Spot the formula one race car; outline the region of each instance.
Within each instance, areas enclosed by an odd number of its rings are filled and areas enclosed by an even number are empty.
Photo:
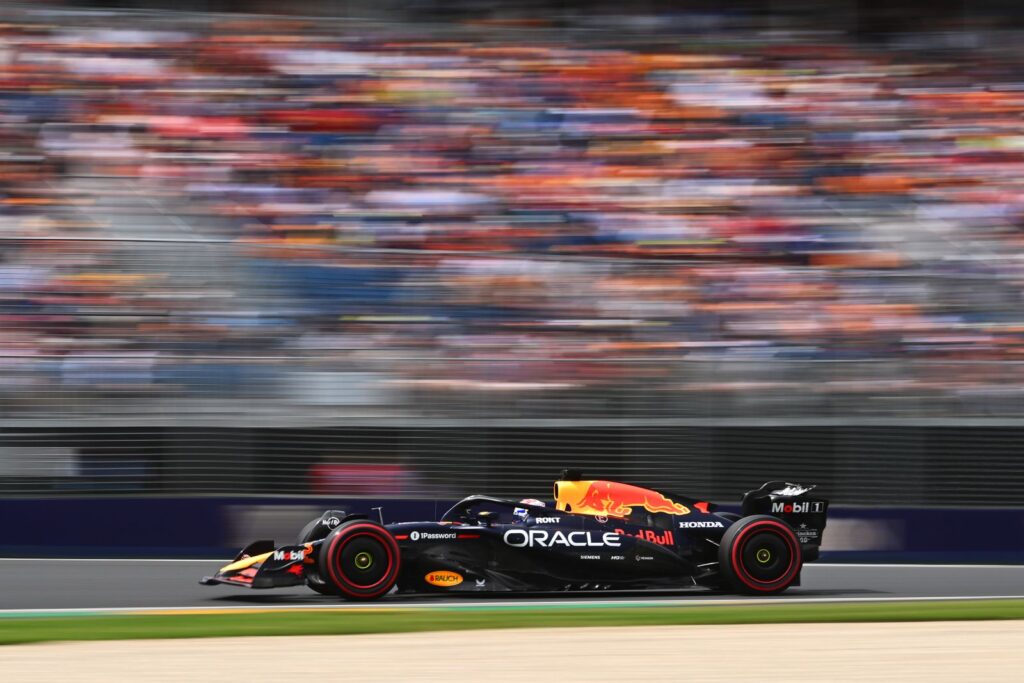
[[[275,547],[274,541],[257,541],[244,548],[234,561],[200,583],[263,588],[306,585],[318,593],[354,600],[372,600],[396,589],[402,593],[526,592],[670,589],[698,586],[755,594],[778,593],[799,582],[802,564],[817,559],[826,520],[827,500],[808,496],[813,487],[773,481],[743,495],[741,515],[718,511],[708,502],[608,480],[584,480],[578,472],[566,471],[554,485],[554,508],[537,501],[512,501],[475,494],[456,503],[438,521],[382,523],[333,509],[306,524],[293,545]]]

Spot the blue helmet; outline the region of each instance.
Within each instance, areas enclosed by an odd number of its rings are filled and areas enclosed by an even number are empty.
[[[516,523],[526,523],[529,518],[529,509],[522,507],[516,507],[513,512],[513,521]],[[519,504],[542,507],[545,505],[542,501],[534,499],[522,499]]]

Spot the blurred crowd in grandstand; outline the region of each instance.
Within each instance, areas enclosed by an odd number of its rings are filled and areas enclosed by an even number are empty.
[[[613,395],[616,387],[654,396],[636,410],[699,404],[714,395],[742,401],[839,394],[884,412],[901,396],[945,401],[970,396],[1013,413],[1019,411],[1019,371],[1007,361],[1024,360],[1024,80],[1024,54],[1012,49],[934,49],[924,41],[864,46],[835,33],[760,31],[710,21],[685,34],[635,15],[616,32],[615,18],[543,19],[404,26],[226,16],[29,13],[8,17],[0,32],[0,398],[17,404],[84,391],[180,392],[361,406],[454,395]]]

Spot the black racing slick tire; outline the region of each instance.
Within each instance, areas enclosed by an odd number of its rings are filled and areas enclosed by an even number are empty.
[[[303,545],[326,537],[331,531],[330,527],[322,523],[323,519],[328,515],[325,515],[314,519],[305,525],[298,535],[296,541],[296,545]],[[305,573],[306,585],[312,590],[322,595],[331,596],[337,596],[341,593],[331,585],[324,581],[319,572],[317,564],[305,565]],[[331,510],[330,513],[344,517],[343,513]]]
[[[390,591],[396,583],[400,567],[400,551],[396,540],[381,524],[364,519],[356,519],[343,523],[329,534],[322,544],[317,563],[318,571],[326,585],[336,590],[337,594],[349,600],[361,601],[377,599]]]
[[[793,530],[783,521],[767,515],[756,515],[742,518],[729,527],[723,537],[719,549],[719,563],[721,571],[729,586],[738,592],[748,594],[774,594],[786,590],[799,576],[802,565],[802,558],[800,544]]]

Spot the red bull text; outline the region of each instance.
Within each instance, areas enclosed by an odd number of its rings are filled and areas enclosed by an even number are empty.
[[[632,534],[622,529],[614,529],[615,533],[626,536],[630,536],[659,545],[666,546],[675,545],[674,536],[672,531],[667,530],[661,533],[650,529],[644,530],[640,530],[636,533]]]

